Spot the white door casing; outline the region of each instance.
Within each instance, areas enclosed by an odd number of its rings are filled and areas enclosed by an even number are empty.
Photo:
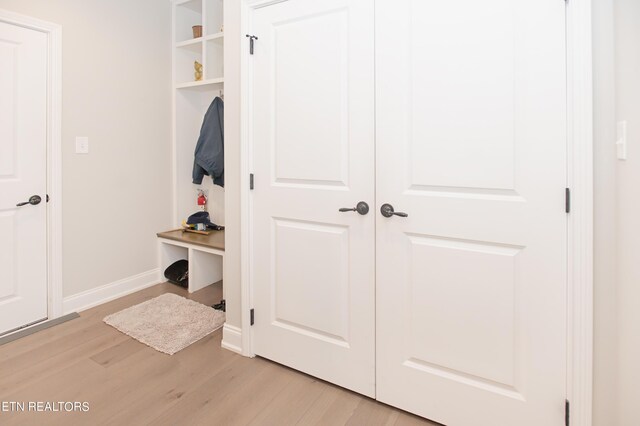
[[[565,2],[550,0],[508,0],[440,2],[408,0],[376,1],[376,100],[377,207],[386,202],[409,216],[377,219],[377,343],[377,399],[447,425],[558,425],[563,423],[566,393],[567,227],[565,208],[567,129],[566,121]]]
[[[253,194],[253,263],[255,324],[254,345],[255,353],[369,396],[375,396],[374,377],[374,235],[375,211],[363,216],[355,212],[339,212],[339,208],[354,207],[359,201],[374,204],[374,109],[373,2],[366,0],[332,0],[319,2],[291,0],[254,11],[252,30],[258,38],[252,58],[253,77],[251,138],[255,190]]]
[[[0,21],[0,144],[0,268],[4,276],[0,283],[0,334],[8,331],[47,318],[48,297],[47,290],[47,216],[46,201],[47,187],[48,41],[46,33]],[[34,194],[42,198],[41,204],[16,207],[17,203],[26,201]]]

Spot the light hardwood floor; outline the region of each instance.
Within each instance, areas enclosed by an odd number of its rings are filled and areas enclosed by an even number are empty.
[[[87,401],[91,409],[85,413],[34,413],[0,412],[0,425],[295,425],[435,425],[417,417],[261,358],[248,359],[221,348],[221,329],[172,356],[160,353],[119,332],[101,321],[104,316],[167,292],[179,294],[209,305],[219,301],[221,293],[220,285],[213,285],[191,295],[179,287],[164,283],[83,312],[79,318],[23,338],[0,347],[0,402],[23,401]]]

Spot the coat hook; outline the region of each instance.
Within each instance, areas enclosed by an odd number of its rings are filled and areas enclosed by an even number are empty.
[[[258,40],[258,37],[253,35],[246,34],[246,37],[249,38],[250,44],[250,54],[253,55],[254,53],[254,40]]]

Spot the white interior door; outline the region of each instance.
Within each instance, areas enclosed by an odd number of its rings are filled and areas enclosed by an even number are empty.
[[[448,425],[544,426],[563,425],[566,371],[566,219],[565,207],[566,163],[565,3],[557,0],[493,0],[479,1],[377,0],[376,5],[376,69],[377,207],[386,202],[409,217],[379,218],[377,224],[377,396],[382,401]]]
[[[374,42],[373,2],[369,0],[291,0],[255,10],[251,27],[257,39],[252,57],[251,139],[255,188],[253,192],[253,230],[252,276],[255,310],[254,349],[257,354],[369,396],[374,396],[374,322],[374,275],[375,213],[339,212],[340,208],[355,207],[359,201],[374,204]]]
[[[0,22],[0,270],[2,274],[0,281],[0,334],[47,318],[46,188],[46,139],[47,117],[46,109],[47,95],[47,37],[44,33],[5,23]],[[27,201],[34,195],[42,198],[40,204],[29,204],[19,207],[15,204]]]

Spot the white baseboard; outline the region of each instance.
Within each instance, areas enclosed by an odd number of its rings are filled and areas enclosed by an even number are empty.
[[[99,305],[129,294],[149,287],[159,283],[159,269],[156,268],[130,277],[70,296],[63,298],[63,313],[66,314],[73,312],[79,312]]]
[[[225,323],[223,330],[223,337],[221,346],[226,349],[237,353],[242,354],[242,330],[239,328]]]

